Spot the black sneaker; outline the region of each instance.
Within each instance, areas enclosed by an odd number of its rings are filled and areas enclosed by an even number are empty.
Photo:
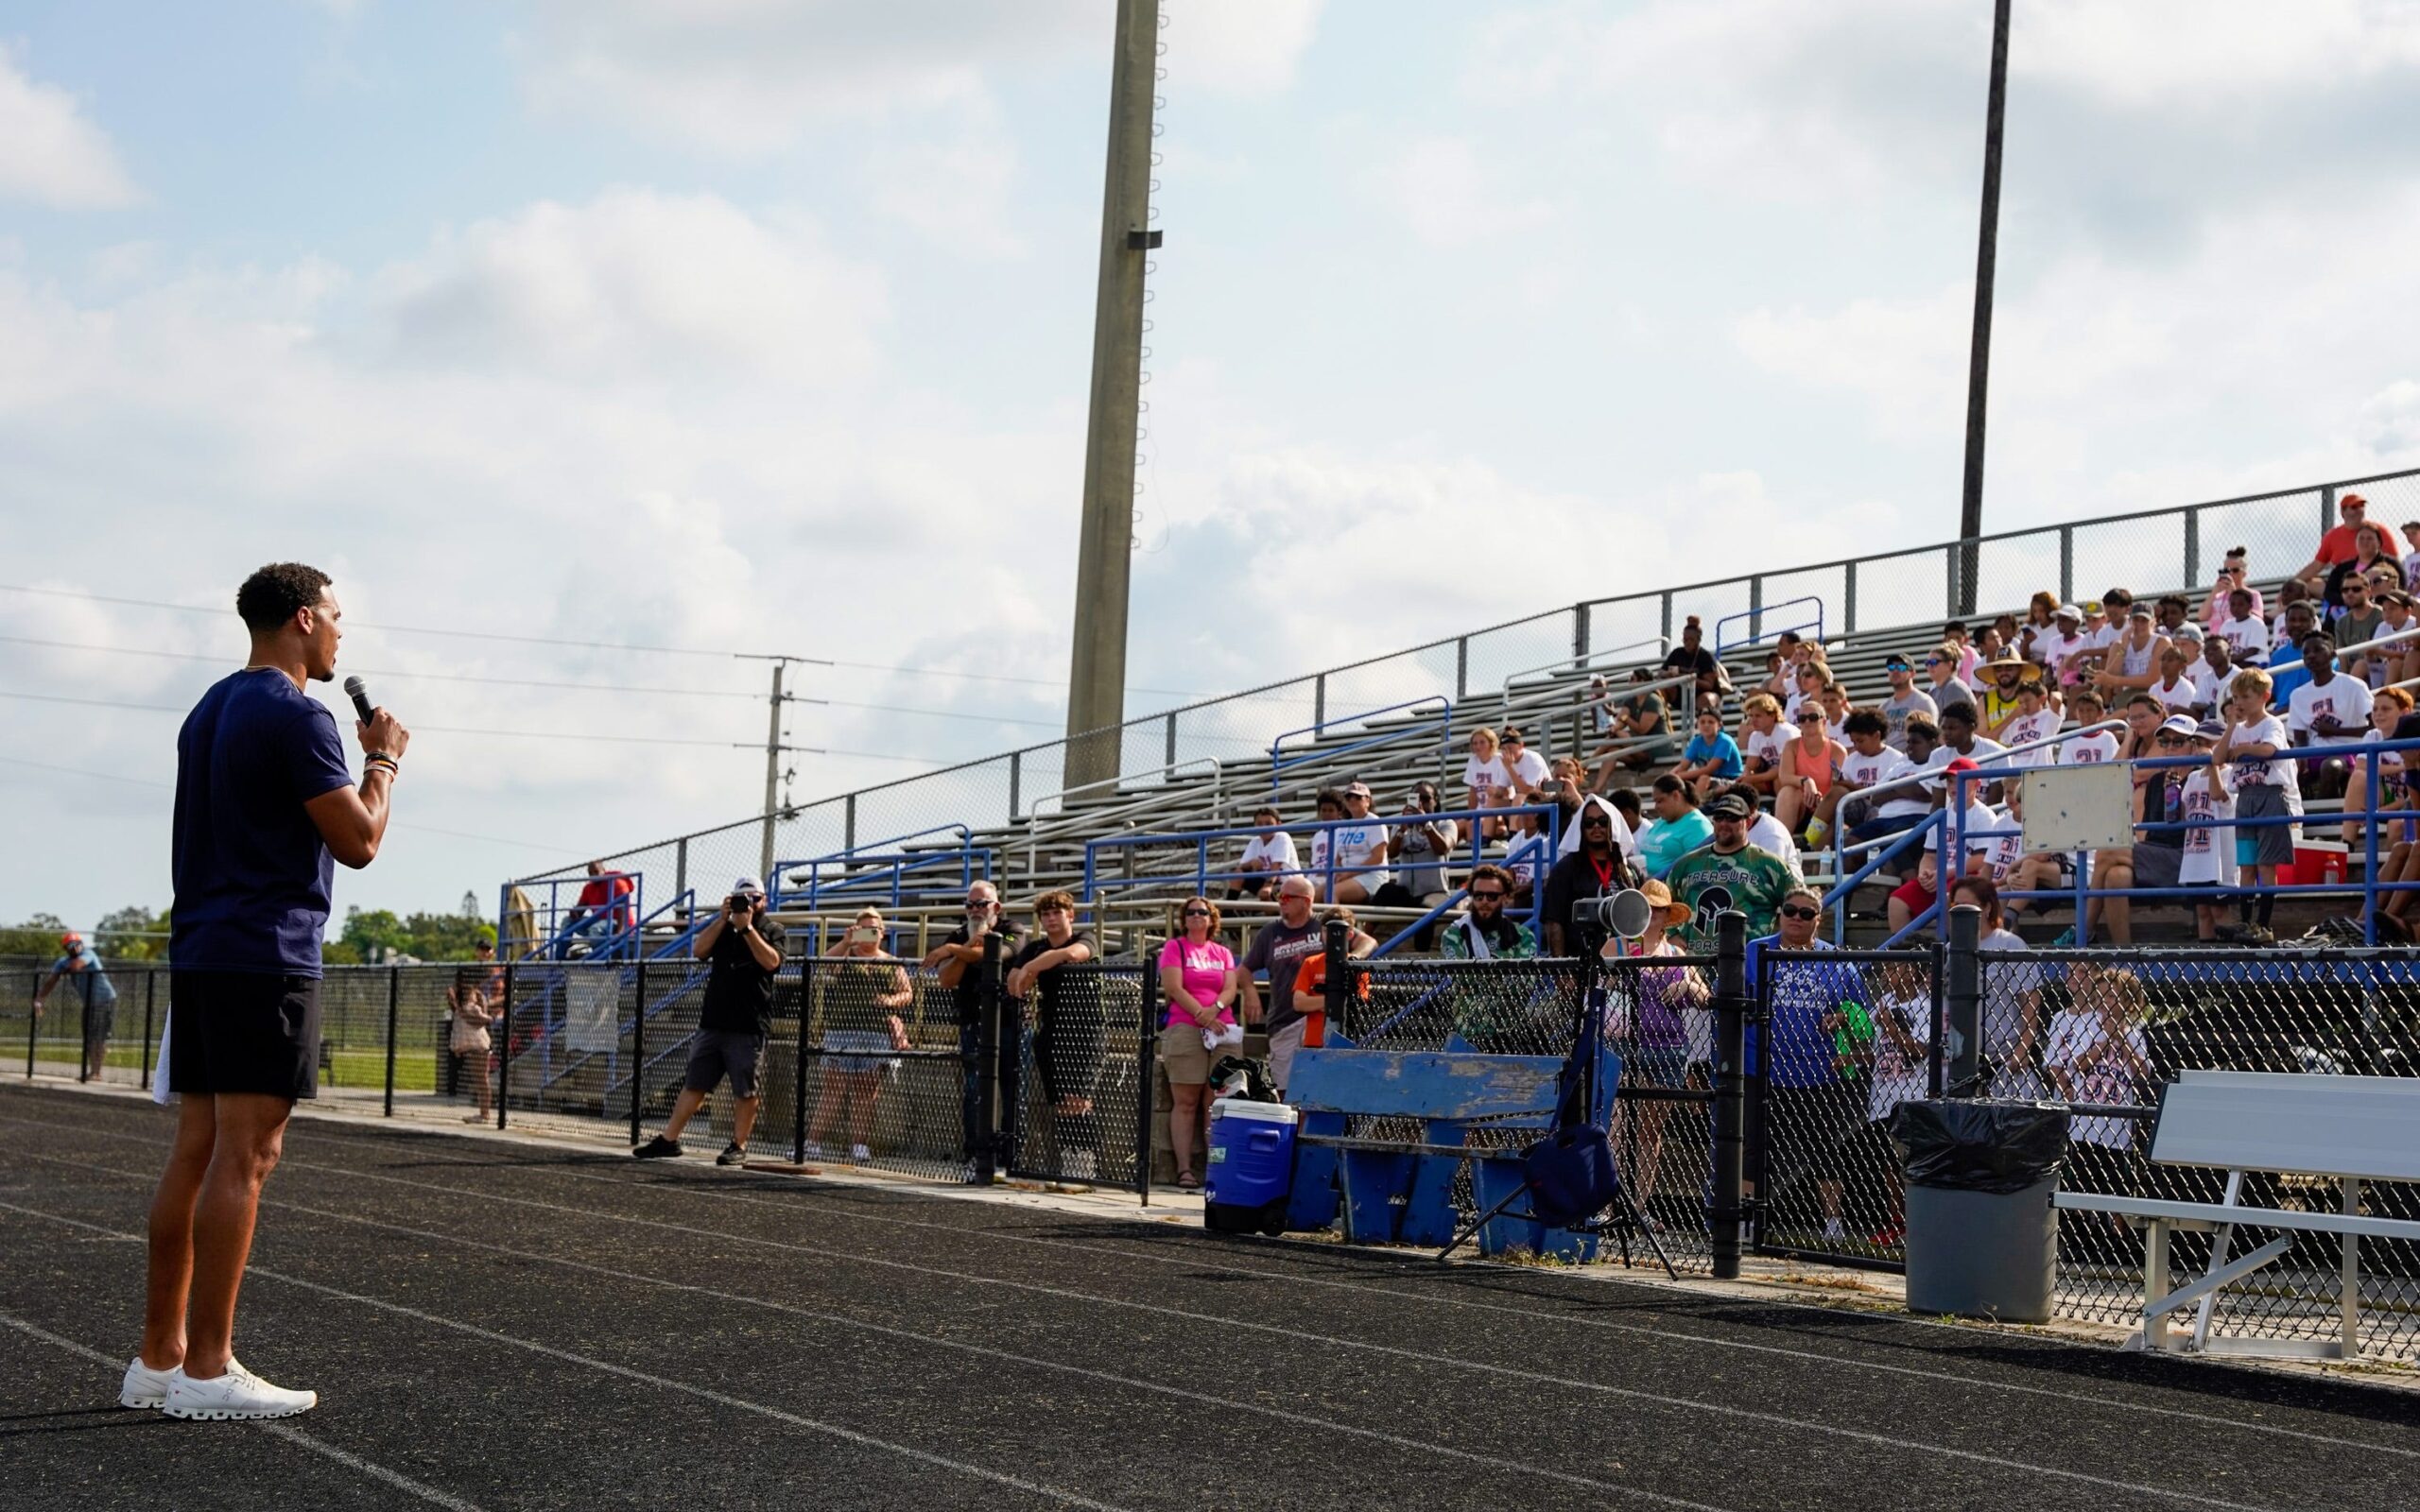
[[[633,1151],[634,1158],[642,1160],[670,1159],[681,1157],[683,1153],[682,1145],[677,1142],[659,1134]]]
[[[743,1146],[735,1142],[731,1143],[717,1157],[716,1163],[719,1166],[727,1167],[737,1166],[743,1163],[746,1158],[746,1152]]]

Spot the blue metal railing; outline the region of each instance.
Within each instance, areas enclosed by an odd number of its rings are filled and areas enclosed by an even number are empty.
[[[1721,617],[1715,626],[1715,655],[1720,657],[1735,649],[1754,644],[1786,632],[1803,632],[1811,627],[1818,642],[1824,636],[1824,605],[1820,595],[1804,595],[1771,606],[1761,606]],[[1782,626],[1765,626],[1766,619],[1793,608],[1810,604],[1814,606],[1814,618]],[[1751,622],[1751,633],[1735,640],[1725,639],[1725,627],[1739,621]]]
[[[908,876],[957,868],[959,887],[992,876],[996,853],[992,848],[975,845],[973,831],[963,822],[939,825],[815,857],[777,862],[768,882],[772,908],[800,904],[802,895],[792,887],[804,871],[803,905],[814,909],[832,894],[853,903],[886,895],[892,908],[902,904]],[[910,841],[951,833],[959,837],[958,847],[921,852],[891,851]],[[834,869],[839,874],[827,882],[824,872]]]
[[[1284,771],[1315,760],[1332,760],[1398,739],[1401,730],[1372,736],[1336,749],[1308,751],[1288,759],[1282,753],[1285,740],[1307,733],[1316,739],[1330,728],[1361,723],[1383,714],[1424,708],[1432,703],[1443,706],[1438,724],[1441,762],[1448,757],[1451,749],[1453,700],[1438,695],[1320,721],[1278,735],[1270,746],[1271,789],[1277,789]]]
[[[644,903],[644,872],[611,871],[599,874],[504,885],[499,893],[498,941],[510,938],[511,895],[516,885],[543,889],[543,902],[532,899],[532,922],[538,958],[563,959],[575,939],[586,938],[591,957],[604,958],[637,955]],[[608,896],[604,903],[586,905],[562,902],[562,890],[568,887],[583,890],[599,882],[607,886]],[[612,892],[614,883],[629,882],[631,890],[617,896]],[[602,919],[602,928],[591,928],[591,921]]]
[[[1144,886],[1167,886],[1187,880],[1184,871],[1130,876],[1104,876],[1100,862],[1104,853],[1153,846],[1191,846],[1194,864],[1190,878],[1196,893],[1206,894],[1211,883],[1251,879],[1267,882],[1270,874],[1212,867],[1209,851],[1213,842],[1260,835],[1258,827],[1237,827],[1159,833],[1106,836],[1086,841],[1082,900],[1089,903],[1112,889]],[[1528,815],[1539,816],[1546,828],[1512,844],[1504,858],[1486,857],[1475,848],[1466,868],[1486,860],[1501,867],[1521,861],[1535,850],[1539,870],[1529,913],[1533,922],[1542,922],[1544,869],[1552,864],[1562,847],[1561,809],[1553,803],[1508,807],[1313,821],[1283,828],[1319,832],[1375,824],[1394,829],[1450,820],[1476,828],[1481,820]],[[1302,874],[1312,877],[1318,896],[1332,897],[1336,879],[1369,868],[1340,862],[1332,840],[1319,868],[1302,868]],[[1458,888],[1416,923],[1379,948],[1384,953],[1451,908],[1462,894]],[[1399,860],[1381,863],[1389,870],[1402,869]]]

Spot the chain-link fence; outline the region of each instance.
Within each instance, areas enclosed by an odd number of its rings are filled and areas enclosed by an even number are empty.
[[[1978,1079],[1995,1094],[2042,1098],[2070,1108],[2070,1145],[2063,1190],[2210,1203],[2222,1199],[2225,1172],[2151,1162],[2149,1156],[2159,1087],[2189,1070],[2232,1070],[2319,1075],[2420,1075],[2420,953],[2406,951],[2267,952],[2070,950],[1980,955],[1984,1047]],[[2210,1324],[2216,1332],[2289,1339],[2338,1338],[2341,1241],[2329,1234],[2299,1234],[2286,1259],[2215,1295]],[[2139,1320],[2146,1258],[2141,1234],[2115,1214],[2061,1211],[2058,1310],[2069,1315],[2130,1326]],[[2360,1243],[2364,1350],[2392,1357],[2420,1357],[2420,1244],[2369,1238]],[[2310,1177],[2247,1172],[2239,1199],[2248,1205],[2334,1211],[2335,1184]],[[2363,1185],[2365,1211],[2381,1218],[2420,1219],[2420,1185],[2379,1183]],[[2178,1233],[2169,1261],[2178,1279],[2190,1279],[2209,1267],[2209,1234]]]

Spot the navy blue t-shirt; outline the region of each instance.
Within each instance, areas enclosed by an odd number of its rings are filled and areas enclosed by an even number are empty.
[[[227,677],[206,691],[180,731],[172,851],[171,961],[178,970],[237,971],[317,977],[321,974],[320,942],[329,913],[333,861],[303,804],[353,782],[333,714],[277,669],[249,669]]]

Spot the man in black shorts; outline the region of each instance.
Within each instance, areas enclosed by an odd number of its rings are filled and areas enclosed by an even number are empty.
[[[709,1095],[727,1076],[734,1099],[734,1138],[717,1159],[718,1166],[741,1164],[759,1108],[758,1072],[770,1023],[776,974],[783,961],[784,925],[766,917],[767,900],[761,882],[752,876],[737,879],[713,921],[700,931],[693,947],[694,957],[709,962],[709,975],[681,1091],[663,1132],[632,1152],[639,1160],[681,1157],[680,1135]]]
[[[311,1409],[316,1394],[276,1387],[247,1371],[232,1355],[233,1314],[264,1182],[277,1162],[294,1101],[315,1096],[320,1024],[318,992],[334,860],[358,869],[378,854],[407,731],[384,709],[355,729],[366,761],[358,788],[354,784],[334,716],[303,688],[334,678],[341,615],[325,574],[299,563],[264,566],[240,587],[235,605],[252,638],[248,664],[208,689],[180,730],[172,845],[171,983],[167,1058],[170,1091],[181,1098],[174,1146],[150,1210],[148,1280],[143,1345],[123,1381],[120,1404],[200,1419],[283,1418]]]

